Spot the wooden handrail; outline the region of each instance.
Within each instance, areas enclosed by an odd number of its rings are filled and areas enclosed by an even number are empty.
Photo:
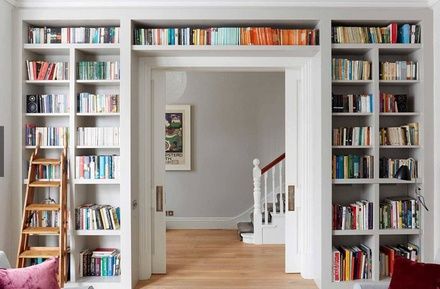
[[[270,170],[272,168],[283,160],[285,159],[285,153],[284,153],[278,157],[267,165],[261,169],[261,174],[263,174]]]

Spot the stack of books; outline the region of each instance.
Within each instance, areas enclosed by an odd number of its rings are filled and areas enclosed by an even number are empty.
[[[27,95],[26,98],[27,103],[26,110],[27,113],[69,113],[70,103],[69,99],[66,95],[60,94],[46,94],[44,95]]]
[[[100,155],[96,156],[76,156],[76,179],[119,179],[120,175],[120,156],[112,155]]]
[[[395,95],[388,93],[380,93],[380,112],[389,112],[393,113],[400,112],[407,112],[408,110],[408,100],[407,95]]]
[[[332,142],[332,146],[370,146],[372,141],[371,138],[371,127],[352,127],[348,128],[344,127],[345,128],[337,128],[333,129]]]
[[[26,64],[28,79],[32,81],[37,80],[68,80],[69,76],[68,63],[66,62],[61,62],[39,61],[32,61],[26,60]]]
[[[119,127],[78,127],[77,132],[77,136],[78,146],[119,146],[120,140]]]
[[[398,61],[394,62],[380,62],[380,80],[418,80],[418,63],[413,61]]]
[[[332,252],[332,264],[333,262],[332,278],[334,282],[347,281],[359,279],[372,279],[372,252],[370,248],[363,244],[358,245],[360,246],[343,246],[333,247]]]
[[[374,170],[373,161],[374,157],[367,155],[363,156],[355,155],[333,155],[332,166],[332,175],[333,179],[345,179],[368,178],[374,178],[373,168]]]
[[[406,146],[419,145],[419,123],[410,123],[409,124],[403,125],[399,127],[393,127],[381,128],[380,133],[380,145],[389,145]]]
[[[336,112],[361,113],[373,113],[373,94],[363,95],[353,95],[355,94],[342,95],[332,94],[332,112]]]
[[[365,200],[361,200],[356,202],[348,205],[333,204],[333,230],[369,230],[373,229],[373,203]]]
[[[420,43],[421,37],[421,30],[419,25],[404,24],[399,26],[397,23],[392,23],[387,26],[379,27],[371,27],[361,26],[357,27],[335,26],[332,29],[332,35],[333,43],[404,43],[409,44]]]
[[[80,61],[78,64],[78,80],[120,80],[120,70],[119,61]]]
[[[267,27],[221,27],[199,28],[139,28],[135,30],[134,40],[136,45],[319,45],[319,31],[315,29],[283,29]]]
[[[120,31],[119,27],[29,27],[28,32],[28,43],[33,44],[54,44],[85,43],[97,44],[114,43],[119,43],[119,37]]]
[[[414,179],[418,178],[418,162],[412,158],[404,159],[393,159],[384,157],[380,159],[380,163],[379,167],[380,171],[380,178],[394,178],[395,175],[400,166],[405,165],[409,167],[411,178]]]
[[[117,276],[121,274],[120,264],[121,260],[120,254],[118,249],[112,248],[98,248],[94,250],[86,249],[80,252],[79,265],[79,277],[94,276]]]
[[[412,243],[407,243],[405,244],[401,244],[394,246],[390,246],[388,245],[380,247],[380,253],[379,257],[380,263],[380,276],[385,277],[392,276],[394,271],[394,267],[395,257],[398,256],[417,262],[419,257],[420,250],[418,246]]]
[[[332,80],[371,80],[371,63],[367,61],[363,60],[356,60],[337,58],[332,58]]]
[[[415,199],[408,197],[401,197],[397,198],[388,198],[383,201],[380,205],[380,210],[379,219],[380,229],[414,229],[419,228],[419,218],[420,216],[419,205]]]
[[[85,92],[78,95],[78,113],[115,113],[119,112],[119,95],[115,94],[99,94],[97,95]]]
[[[65,136],[68,137],[68,127],[38,127],[33,124],[27,124],[25,130],[25,146],[36,146],[36,137],[39,133],[40,137],[40,146],[64,146],[64,140]]]
[[[76,223],[76,230],[120,230],[120,208],[118,207],[116,208],[109,205],[85,204],[75,209]]]

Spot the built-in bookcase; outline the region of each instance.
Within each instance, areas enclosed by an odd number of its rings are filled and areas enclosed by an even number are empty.
[[[77,156],[114,155],[121,156],[121,146],[79,146],[77,128],[82,127],[120,127],[121,107],[124,103],[124,98],[121,94],[120,86],[121,80],[79,80],[78,73],[78,62],[83,61],[120,61],[120,43],[96,44],[29,44],[27,40],[28,27],[34,23],[23,23],[23,40],[21,92],[22,114],[22,178],[25,185],[29,158],[33,150],[33,146],[26,146],[24,142],[25,136],[25,125],[31,123],[42,127],[51,126],[68,128],[69,194],[68,206],[69,210],[68,246],[70,250],[70,262],[69,281],[65,287],[92,285],[96,288],[124,288],[123,278],[131,279],[131,272],[125,272],[122,268],[120,276],[105,276],[81,277],[79,273],[80,259],[80,252],[85,249],[106,248],[115,248],[120,251],[122,263],[125,256],[132,254],[122,244],[121,236],[128,217],[123,209],[124,203],[130,201],[121,193],[121,178],[103,179],[89,179],[77,178],[75,160]],[[121,208],[121,230],[76,230],[75,221],[75,209],[84,204],[106,204]],[[69,68],[69,79],[60,81],[28,81],[25,60],[44,60],[68,62]],[[63,94],[68,98],[70,106],[68,111],[61,113],[27,113],[26,108],[26,95],[34,94]],[[94,94],[108,94],[119,95],[119,111],[101,113],[97,112],[89,113],[78,113],[78,95],[83,92]],[[62,147],[43,147],[43,154],[48,157],[58,158]],[[64,23],[50,23],[50,26],[61,27],[74,27],[79,25]],[[54,241],[46,237],[40,237],[36,242],[49,244]],[[111,21],[103,26],[110,26],[119,27],[119,21]],[[55,197],[57,192],[46,192],[42,199],[47,196]],[[99,21],[99,25],[90,25],[90,27],[102,27],[103,23]],[[43,27],[42,23],[37,23],[36,27]]]
[[[374,177],[370,179],[333,179],[332,204],[348,204],[361,200],[367,200],[373,203],[373,230],[333,230],[333,246],[366,244],[372,251],[372,280],[378,281],[384,279],[380,274],[379,252],[382,245],[394,245],[411,242],[420,247],[419,258],[423,260],[423,237],[422,232],[424,227],[423,218],[423,208],[420,208],[421,216],[420,229],[379,229],[379,215],[380,205],[385,199],[395,197],[415,197],[415,189],[420,188],[420,192],[423,196],[423,113],[424,109],[423,64],[423,38],[421,44],[332,44],[332,57],[337,57],[360,60],[367,60],[372,63],[371,80],[361,81],[332,81],[332,94],[372,94],[374,100],[373,112],[367,113],[332,112],[332,128],[345,127],[358,127],[368,126],[372,128],[372,145],[367,147],[332,147],[333,154],[349,154],[370,155],[374,157]],[[379,128],[400,126],[414,122],[420,123],[420,145],[414,146],[384,146],[379,143]],[[403,181],[395,179],[381,178],[379,172],[379,160],[384,157],[391,158],[413,158],[418,161],[419,168],[418,177],[410,181]],[[418,62],[419,68],[417,80],[380,80],[379,67],[382,61],[410,60]],[[380,112],[380,92],[399,95],[406,94],[408,99],[408,108],[407,112],[393,113]],[[333,21],[332,26],[385,26],[390,23],[384,21],[363,23]],[[332,282],[332,288],[350,288],[354,283],[350,281]],[[409,21],[402,21],[398,24],[406,23],[419,24]]]

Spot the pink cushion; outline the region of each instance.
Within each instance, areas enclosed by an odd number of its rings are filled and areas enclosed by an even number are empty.
[[[58,258],[51,258],[42,263],[37,265],[24,268],[16,269],[0,269],[0,288],[5,289],[59,289],[57,278],[58,266]]]

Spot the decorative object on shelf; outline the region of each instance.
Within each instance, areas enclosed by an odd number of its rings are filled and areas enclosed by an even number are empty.
[[[379,165],[379,174],[380,178],[394,178],[402,180],[410,180],[418,178],[418,163],[415,159],[411,158],[403,159],[393,159],[384,157],[379,160],[380,164]],[[405,171],[397,173],[400,168]],[[402,166],[406,166],[408,168],[401,168]],[[406,171],[408,169],[410,174]]]
[[[406,165],[401,165],[398,169],[394,176],[394,178],[401,180],[407,181],[411,181],[411,173],[409,167]]]
[[[66,95],[58,94],[47,94],[43,95],[26,95],[26,113],[69,113],[69,99]]]
[[[165,160],[166,170],[191,170],[191,105],[166,105],[165,122]]]
[[[198,28],[139,28],[135,30],[135,35],[134,40],[136,45],[180,45],[184,46],[193,45],[318,45],[319,41],[319,30],[315,29],[283,29],[267,27],[220,27]]]

